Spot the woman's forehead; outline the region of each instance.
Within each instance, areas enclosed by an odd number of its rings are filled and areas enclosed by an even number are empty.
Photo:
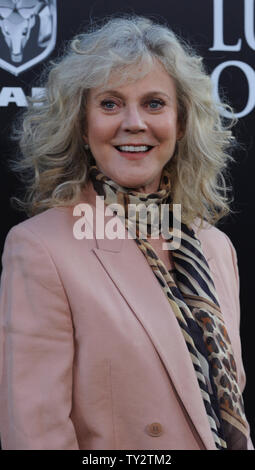
[[[151,63],[145,62],[145,63],[126,65],[125,67],[113,69],[110,73],[108,79],[93,89],[93,94],[102,92],[134,84],[139,80],[145,78],[149,78],[153,75],[158,76],[162,75],[162,73],[170,77],[169,73],[166,70],[162,63],[155,59]]]
[[[123,86],[127,84],[133,83],[139,79],[144,77],[151,71],[152,67],[150,64],[146,64],[132,65],[134,64],[125,66],[121,69],[114,69],[110,72],[109,77],[105,85],[105,88],[110,88],[119,86]]]

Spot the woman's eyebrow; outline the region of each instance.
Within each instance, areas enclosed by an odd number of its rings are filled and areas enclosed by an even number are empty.
[[[101,96],[101,95],[110,94],[117,96],[121,98],[125,97],[121,93],[116,90],[110,89],[106,89],[104,90],[99,93],[95,95],[95,98],[97,98]]]
[[[116,90],[110,89],[106,89],[95,95],[95,99],[96,99],[102,95],[109,94],[114,95],[122,99],[126,97],[123,94]],[[152,96],[158,95],[162,95],[171,100],[170,96],[163,92],[163,91],[158,90],[154,90],[149,92],[148,92],[141,96],[141,98],[148,98]]]

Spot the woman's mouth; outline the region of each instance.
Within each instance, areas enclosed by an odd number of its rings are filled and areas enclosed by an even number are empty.
[[[141,145],[135,145],[137,146],[131,145],[125,145],[121,146],[115,146],[115,147],[121,155],[122,156],[130,160],[138,160],[143,158],[147,156],[151,150],[152,150],[153,146]]]

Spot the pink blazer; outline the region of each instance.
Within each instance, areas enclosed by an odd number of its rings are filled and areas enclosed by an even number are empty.
[[[73,235],[73,225],[77,218],[73,216],[73,207],[50,209],[13,227],[8,234],[4,248],[0,300],[1,344],[0,357],[0,432],[3,449],[195,449],[216,449],[191,360],[176,318],[145,258],[133,239],[89,239],[77,240]],[[242,362],[239,332],[239,284],[237,263],[235,251],[228,237],[217,228],[211,227],[197,232],[212,271],[226,325],[233,347],[241,390],[245,387],[245,375]],[[84,194],[84,201],[95,205],[95,192],[90,187]],[[251,439],[248,448],[253,449]]]

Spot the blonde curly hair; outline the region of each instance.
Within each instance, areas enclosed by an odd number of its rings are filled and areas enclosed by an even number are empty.
[[[176,84],[179,120],[183,123],[184,132],[174,156],[170,160],[167,165],[171,172],[172,194],[173,203],[182,203],[182,219],[184,223],[191,223],[197,218],[213,224],[230,212],[230,203],[225,176],[229,161],[233,160],[230,151],[234,143],[231,130],[221,118],[220,109],[228,105],[221,103],[216,103],[213,95],[211,79],[204,69],[202,58],[197,55],[191,47],[173,33],[167,25],[159,24],[150,18],[134,15],[124,15],[105,19],[103,23],[90,25],[86,32],[77,36],[71,41],[62,57],[49,64],[43,97],[31,99],[28,108],[22,118],[22,124],[16,127],[15,138],[18,139],[21,152],[19,158],[9,162],[11,169],[19,174],[26,186],[26,193],[22,200],[12,196],[12,204],[26,212],[29,217],[52,207],[73,205],[79,202],[84,188],[88,180],[88,167],[95,163],[93,156],[85,147],[83,138],[86,115],[86,99],[90,88],[106,85],[112,71],[118,70],[119,84],[140,78],[148,72],[156,59],[161,62]],[[139,64],[136,75],[131,77],[130,72],[134,64]]]

